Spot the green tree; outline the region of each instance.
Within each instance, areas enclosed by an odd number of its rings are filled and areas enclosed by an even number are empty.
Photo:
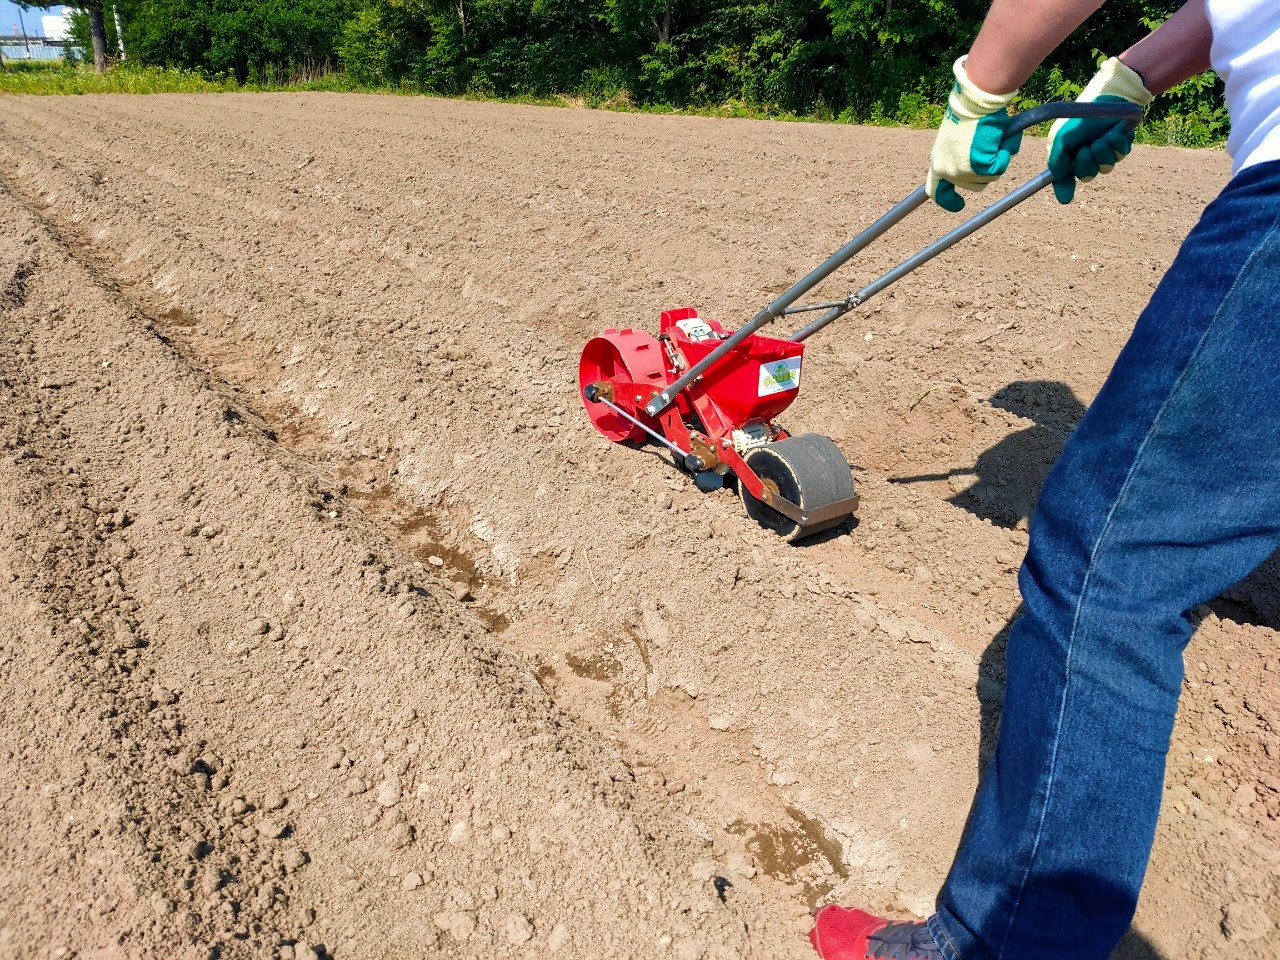
[[[577,94],[596,105],[621,96],[646,105],[719,107],[728,104],[855,120],[899,120],[924,125],[935,122],[951,84],[951,63],[970,46],[990,0],[112,0],[119,5],[129,54],[146,63],[230,74],[242,81],[282,68],[335,59],[362,85],[406,85],[442,93]],[[1074,97],[1104,56],[1123,49],[1177,8],[1181,0],[1110,0],[1023,86],[1022,104]],[[1166,130],[1169,142],[1201,143],[1222,137],[1227,127],[1220,84],[1209,74],[1180,86],[1152,109],[1148,130]],[[109,16],[101,46],[104,56],[112,30]]]
[[[72,8],[69,20],[68,36],[73,49],[92,51],[94,55],[95,68],[102,72],[97,63],[98,48],[93,39],[93,21],[90,13],[84,9]],[[108,63],[114,54],[122,50],[122,39],[117,29],[118,7],[114,4],[108,5],[104,4],[102,10],[102,41],[104,57],[103,64]]]
[[[423,58],[431,48],[434,34],[430,7],[419,0],[379,0],[361,6],[344,26],[337,47],[337,52],[346,70],[357,83],[372,85],[397,85],[408,78],[414,77]]]
[[[92,51],[95,68],[98,72],[104,72],[108,67],[109,51],[107,32],[104,16],[103,0],[74,0],[69,6],[85,18],[88,29],[89,46]],[[25,9],[45,5],[37,0],[16,0],[17,4]]]
[[[350,0],[137,0],[124,28],[127,47],[143,62],[233,75],[241,82],[266,75],[270,70],[311,65],[334,59],[341,28],[351,15],[354,4]]]
[[[670,42],[673,28],[697,15],[697,0],[605,0],[605,15],[615,31],[623,37],[642,36],[657,44]]]

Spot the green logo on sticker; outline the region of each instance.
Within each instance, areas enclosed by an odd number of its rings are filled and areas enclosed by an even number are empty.
[[[799,385],[799,377],[800,357],[778,361],[771,363],[762,363],[759,369],[759,396],[763,397],[782,392],[797,390]]]

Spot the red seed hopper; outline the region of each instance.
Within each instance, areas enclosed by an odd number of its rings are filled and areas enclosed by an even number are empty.
[[[617,443],[656,442],[675,453],[678,465],[695,475],[700,488],[711,489],[734,477],[748,514],[763,526],[793,541],[842,524],[858,505],[850,467],[840,450],[828,437],[813,433],[793,435],[775,421],[795,400],[800,389],[805,341],[819,330],[1042,189],[1054,180],[1047,169],[857,292],[835,301],[796,306],[801,297],[927,201],[921,186],[735,332],[687,307],[661,313],[658,336],[631,328],[606,330],[586,343],[579,362],[579,386],[587,414],[600,434]],[[1011,125],[1012,133],[1058,118],[1106,118],[1136,128],[1143,110],[1130,103],[1051,103],[1018,114]],[[768,337],[757,332],[776,319],[810,311],[820,315],[786,340]]]

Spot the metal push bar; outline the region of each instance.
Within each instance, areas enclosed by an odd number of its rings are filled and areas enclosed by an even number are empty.
[[[926,247],[843,302],[832,305],[823,315],[807,325],[788,339],[794,342],[802,342],[829,324],[912,271],[978,230],[1053,182],[1053,174],[1046,169],[1036,177],[1016,189]],[[917,190],[924,197],[924,187]]]
[[[795,342],[802,342],[835,320],[1052,183],[1054,178],[1050,171],[1045,170],[845,300],[808,307],[793,308],[796,301],[925,203],[928,197],[924,186],[918,188],[767,306],[645,405],[645,411],[655,417],[682,391],[738,345],[769,323],[789,313],[826,309],[822,315],[789,338]],[[1136,128],[1144,116],[1143,108],[1137,104],[1110,102],[1063,102],[1046,104],[1020,112],[1013,117],[1007,133],[1018,133],[1047,121],[1059,119],[1114,119],[1131,128]]]

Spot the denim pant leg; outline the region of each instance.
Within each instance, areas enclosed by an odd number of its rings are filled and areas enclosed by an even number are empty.
[[[1279,162],[1247,169],[1210,205],[1157,290],[1111,374],[1044,485],[1020,582],[1026,611],[1009,633],[1006,697],[997,748],[983,779],[961,846],[929,926],[949,960],[1105,960],[1132,920],[1155,831],[1167,751],[1183,675],[1182,652],[1194,628],[1188,611],[1236,583],[1280,544],[1280,166]]]

